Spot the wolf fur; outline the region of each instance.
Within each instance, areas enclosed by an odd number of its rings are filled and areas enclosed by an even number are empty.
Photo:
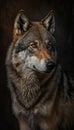
[[[14,23],[13,40],[8,50],[6,61],[6,65],[8,81],[8,86],[10,90],[12,99],[12,104],[13,112],[17,118],[19,122],[20,130],[73,130],[74,128],[74,85],[66,73],[64,73],[58,61],[57,54],[56,45],[56,41],[53,34],[54,34],[55,28],[55,19],[53,11],[50,11],[48,15],[43,19],[39,22],[30,22],[28,18],[25,15],[24,11],[22,9],[18,14],[16,18]]]

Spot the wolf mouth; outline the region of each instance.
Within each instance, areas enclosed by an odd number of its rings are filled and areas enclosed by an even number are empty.
[[[45,73],[47,71],[41,71],[36,68],[34,64],[33,66],[34,70],[40,72],[41,73]]]
[[[41,71],[37,69],[35,65],[33,65],[34,70],[39,72],[42,73],[50,73],[50,72],[55,70],[56,66],[52,67],[51,68],[46,70],[47,71]]]

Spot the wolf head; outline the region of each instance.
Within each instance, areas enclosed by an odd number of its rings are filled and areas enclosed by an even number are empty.
[[[23,72],[24,72],[26,68],[29,68],[36,71],[43,73],[49,72],[53,70],[56,66],[57,60],[57,56],[55,44],[55,39],[53,35],[55,30],[55,20],[53,12],[54,11],[50,11],[48,15],[43,19],[39,22],[30,22],[28,18],[25,15],[24,11],[22,9],[18,14],[15,20],[14,26],[13,41],[14,45],[13,43],[12,55],[11,60],[14,67],[19,70],[20,67]]]

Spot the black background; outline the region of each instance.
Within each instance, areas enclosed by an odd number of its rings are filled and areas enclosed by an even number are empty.
[[[11,0],[0,0],[0,130],[18,130],[18,124],[12,113],[11,106],[11,102],[10,93],[6,85],[7,85],[6,75],[5,66],[5,60],[7,49],[10,44],[12,40],[13,25],[14,21],[15,18],[19,10],[20,9],[24,9],[27,16],[33,21],[39,20],[48,14],[48,13],[52,8],[55,12],[56,24],[56,29],[55,34],[56,38],[58,51],[58,55],[60,63],[66,72],[67,71],[73,78],[74,76],[74,42],[73,44],[74,38],[74,3],[70,0],[71,1],[63,0]]]

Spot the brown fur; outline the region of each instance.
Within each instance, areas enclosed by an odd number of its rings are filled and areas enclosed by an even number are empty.
[[[20,35],[16,35],[15,30],[14,28],[13,35],[13,41],[14,43],[22,36]]]

